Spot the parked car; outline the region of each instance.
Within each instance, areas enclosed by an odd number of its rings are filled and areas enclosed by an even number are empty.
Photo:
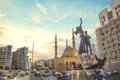
[[[57,71],[54,75],[56,78],[57,76],[57,80],[58,79],[63,77],[62,73],[58,72]]]
[[[8,78],[12,79],[16,78],[16,75],[8,75]]]
[[[4,80],[8,78],[9,77],[5,74],[1,74],[3,75],[0,75],[0,80]]]
[[[35,77],[35,75],[34,74],[30,74],[29,77],[30,79],[34,79]]]
[[[21,71],[20,74],[20,76],[25,76],[26,75],[24,71]]]

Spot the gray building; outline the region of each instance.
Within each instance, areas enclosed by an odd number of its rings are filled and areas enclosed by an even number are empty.
[[[6,45],[8,46],[4,46],[0,47],[0,69],[9,70],[11,69],[11,65],[12,57],[12,45]]]
[[[13,61],[12,63],[13,63],[12,67],[14,68],[12,69],[21,69],[25,70],[28,69],[28,55],[27,57],[28,52],[28,48],[27,47],[23,47],[18,49],[14,52],[13,53],[13,59],[12,57]]]

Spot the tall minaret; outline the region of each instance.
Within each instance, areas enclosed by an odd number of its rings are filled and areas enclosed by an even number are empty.
[[[68,46],[68,39],[66,39],[66,49]]]
[[[58,57],[57,52],[57,34],[55,34],[55,58],[57,58]]]
[[[72,28],[72,46],[75,51],[76,49],[75,44],[75,40],[74,31]]]
[[[76,53],[75,41],[74,30],[72,28],[72,41],[73,53],[73,57],[75,57]]]

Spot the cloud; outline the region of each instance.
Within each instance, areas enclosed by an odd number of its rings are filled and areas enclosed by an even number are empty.
[[[48,30],[46,30],[42,28],[36,27],[35,29],[35,27],[31,29],[29,28],[23,28],[15,27],[15,25],[4,24],[6,25],[4,25],[5,27],[0,26],[0,34],[1,38],[0,39],[0,43],[6,44],[10,44],[14,46],[16,48],[13,48],[13,51],[17,50],[16,49],[24,46],[29,47],[29,50],[32,50],[32,41],[34,41],[35,49],[35,55],[34,60],[43,59],[50,59],[54,57],[54,44],[48,44],[52,41],[54,41],[54,32],[52,32]],[[2,35],[4,36],[1,36]]]
[[[1,13],[0,12],[0,17],[5,17],[6,15],[7,14]]]
[[[0,13],[0,22],[3,22],[4,21],[4,17],[7,15],[3,13]]]
[[[0,36],[4,36],[5,35],[2,29],[0,29]]]
[[[45,7],[36,0],[35,0],[36,6],[45,14],[47,14],[47,11]]]
[[[50,59],[54,58],[54,52],[53,54],[50,50],[48,53],[41,52],[43,51],[40,52],[39,50],[34,50],[33,57],[34,61],[42,59]],[[29,58],[32,58],[32,54],[30,53],[28,54]],[[46,48],[46,50],[47,50],[47,49]]]
[[[94,35],[95,33],[95,29],[90,29],[90,27],[87,31],[89,35]]]
[[[7,46],[5,44],[1,44],[0,42],[0,46]]]
[[[58,16],[57,19],[53,22],[56,23],[57,23],[61,21],[70,15],[70,13],[65,13],[62,15],[60,16],[62,17]]]
[[[0,26],[0,29],[3,30],[9,30],[7,28]]]
[[[40,16],[38,15],[33,15],[31,16],[33,21],[39,23],[37,22],[41,22]]]

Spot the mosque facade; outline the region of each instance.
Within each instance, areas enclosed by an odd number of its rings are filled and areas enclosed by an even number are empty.
[[[58,57],[58,52],[57,39],[57,35],[55,35],[55,51],[54,64],[54,71],[62,71],[73,70],[73,66],[72,62],[80,63],[80,58],[79,54],[76,53],[75,39],[74,31],[72,29],[72,47],[68,46],[68,42],[66,39],[66,48],[65,48],[61,57]]]

